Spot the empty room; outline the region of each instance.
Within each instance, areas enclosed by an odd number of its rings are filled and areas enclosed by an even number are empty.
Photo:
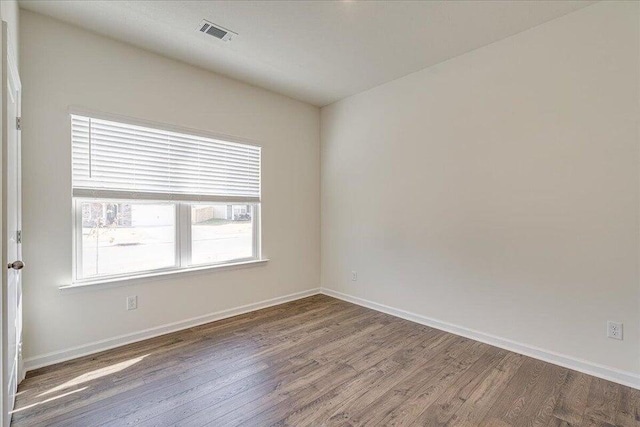
[[[640,427],[640,1],[514,0],[358,1],[0,0],[1,104],[0,203],[2,273],[0,426],[475,426],[492,427],[547,426]]]

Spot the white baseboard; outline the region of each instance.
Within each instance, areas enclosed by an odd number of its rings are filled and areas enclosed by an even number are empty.
[[[320,289],[317,288],[237,307],[155,327],[140,331],[90,343],[67,349],[35,356],[24,360],[25,372],[31,370],[88,355],[132,343],[219,320],[289,302],[320,293]]]
[[[385,305],[325,288],[321,288],[321,293],[333,297],[368,308],[414,322],[478,341],[527,356],[617,383],[640,390],[640,375],[576,358],[496,336],[423,316],[418,314],[398,309]]]
[[[25,372],[31,370],[84,356],[177,331],[273,306],[303,298],[320,293],[381,312],[468,338],[587,374],[634,388],[640,389],[640,375],[550,351],[438,320],[325,288],[317,288],[300,292],[184,320],[71,348],[24,359]]]

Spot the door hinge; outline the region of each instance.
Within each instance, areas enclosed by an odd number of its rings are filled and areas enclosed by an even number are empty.
[[[16,242],[18,243],[22,243],[22,231],[20,230],[19,229],[16,233]]]
[[[22,117],[16,117],[16,128],[17,130],[21,130],[22,129],[21,118]]]

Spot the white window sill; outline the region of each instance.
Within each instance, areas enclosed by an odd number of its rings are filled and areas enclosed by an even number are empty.
[[[110,277],[86,281],[82,281],[66,285],[59,286],[59,290],[74,289],[93,286],[102,285],[120,284],[120,285],[133,283],[146,279],[161,278],[169,276],[183,275],[191,273],[211,271],[214,270],[223,270],[249,267],[267,263],[270,259],[264,259],[235,262],[224,264],[210,265],[153,272],[149,272],[141,274],[134,274],[126,276],[116,277]]]

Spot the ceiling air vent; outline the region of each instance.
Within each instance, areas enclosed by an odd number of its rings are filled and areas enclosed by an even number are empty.
[[[229,41],[238,34],[226,29],[210,22],[204,19],[199,26],[199,31],[214,37],[223,41]]]

